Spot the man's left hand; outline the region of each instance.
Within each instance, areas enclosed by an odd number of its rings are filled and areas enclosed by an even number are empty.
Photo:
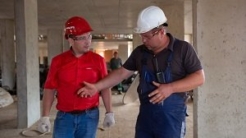
[[[151,97],[150,102],[154,104],[158,103],[162,103],[163,101],[164,100],[172,94],[172,89],[170,85],[168,84],[161,84],[153,81],[153,84],[158,88],[156,89],[147,96]]]
[[[103,125],[104,128],[113,126],[115,124],[114,113],[106,113],[105,116],[104,120]]]

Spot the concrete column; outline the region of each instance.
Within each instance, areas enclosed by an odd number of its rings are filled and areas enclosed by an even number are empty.
[[[246,55],[245,57],[246,49],[246,24],[245,26],[246,18],[246,12],[245,10],[246,0],[198,0],[200,1],[194,0],[194,9],[193,13],[196,13],[194,17],[194,45],[196,45],[198,54],[202,62],[206,76],[206,83],[198,89],[198,93],[195,93],[194,121],[194,138],[245,138],[246,134],[246,93]]]
[[[37,121],[40,117],[40,105],[39,98],[40,100],[39,80],[39,76],[38,53],[38,31],[37,8],[37,1],[35,0],[29,1],[31,0],[15,0],[14,9],[15,7],[15,15],[16,35],[17,69],[17,84],[18,106],[18,128],[25,128],[30,126]]]
[[[134,49],[138,46],[142,44],[143,44],[142,41],[142,40],[139,34],[133,34],[133,40],[132,45],[133,43],[133,49]]]
[[[40,63],[45,65],[49,64],[45,61],[45,57],[49,56],[48,55],[47,48],[47,41],[42,41],[40,42],[39,43],[39,54],[40,58],[39,56],[40,60]]]
[[[128,57],[129,50],[129,46],[125,44],[119,44],[118,49],[118,54],[122,61],[122,63],[124,63]]]
[[[1,43],[2,39],[0,34],[0,55],[2,55],[2,41]],[[0,56],[0,69],[3,69],[1,68],[2,64],[2,56]],[[0,26],[0,32],[2,28]]]
[[[63,34],[62,30],[58,29],[50,29],[49,28],[47,37],[48,47],[48,65],[52,64],[51,63],[52,58],[57,55],[63,52],[63,38],[62,34]]]
[[[2,39],[1,39],[1,35],[0,35],[0,72],[2,71],[2,56],[1,55],[2,55]],[[3,80],[0,78],[1,80]],[[1,29],[1,28],[0,28]],[[1,30],[0,31],[1,31]]]
[[[15,85],[15,57],[14,38],[14,22],[11,20],[0,20],[0,24],[1,30],[0,28],[1,41],[0,43],[2,52],[1,55],[1,61],[2,79],[2,86],[9,86],[10,89],[13,89]]]
[[[184,1],[175,1],[175,5],[173,2],[168,3],[168,2],[164,5],[159,7],[164,11],[164,12],[167,18],[168,28],[168,32],[169,32],[175,36],[177,38],[184,40]]]
[[[63,52],[69,50],[70,46],[68,40],[64,38],[66,37],[63,36]]]

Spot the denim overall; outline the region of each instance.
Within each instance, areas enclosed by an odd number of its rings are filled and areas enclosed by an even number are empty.
[[[140,104],[140,109],[136,125],[136,133],[135,138],[183,138],[185,133],[185,123],[186,107],[185,103],[186,97],[184,93],[175,93],[171,95],[167,98],[160,104],[157,103],[155,104],[150,103],[149,101],[151,97],[148,97],[148,94],[157,88],[152,83],[152,81],[158,82],[156,77],[156,73],[147,68],[147,64],[143,62],[142,69],[140,79],[140,83],[138,87],[138,93],[141,105]],[[172,82],[171,63],[173,55],[173,52],[170,52],[167,59],[167,66],[163,73],[164,73],[165,82],[168,83]],[[146,56],[143,57],[146,58]]]

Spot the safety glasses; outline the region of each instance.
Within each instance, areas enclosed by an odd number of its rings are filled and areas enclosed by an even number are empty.
[[[92,35],[90,33],[89,35],[79,37],[75,37],[72,39],[76,41],[80,41],[91,40],[92,39]]]
[[[151,39],[160,32],[161,29],[159,29],[154,31],[153,31],[149,34],[140,34],[140,36],[143,40],[144,39],[150,40]]]

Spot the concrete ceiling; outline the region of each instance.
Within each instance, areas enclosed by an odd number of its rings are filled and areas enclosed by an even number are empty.
[[[46,34],[48,29],[53,29],[51,28],[59,29],[63,29],[64,24],[68,18],[75,15],[82,16],[90,23],[94,31],[93,32],[94,34],[109,33],[114,33],[129,34],[133,33],[133,30],[136,25],[136,22],[138,14],[142,9],[150,5],[156,5],[161,7],[161,5],[174,5],[176,2],[185,1],[185,12],[184,19],[185,17],[185,22],[188,26],[185,27],[185,33],[191,33],[191,5],[191,0],[38,0],[38,14],[39,34]],[[14,19],[14,0],[0,0],[0,19]]]

